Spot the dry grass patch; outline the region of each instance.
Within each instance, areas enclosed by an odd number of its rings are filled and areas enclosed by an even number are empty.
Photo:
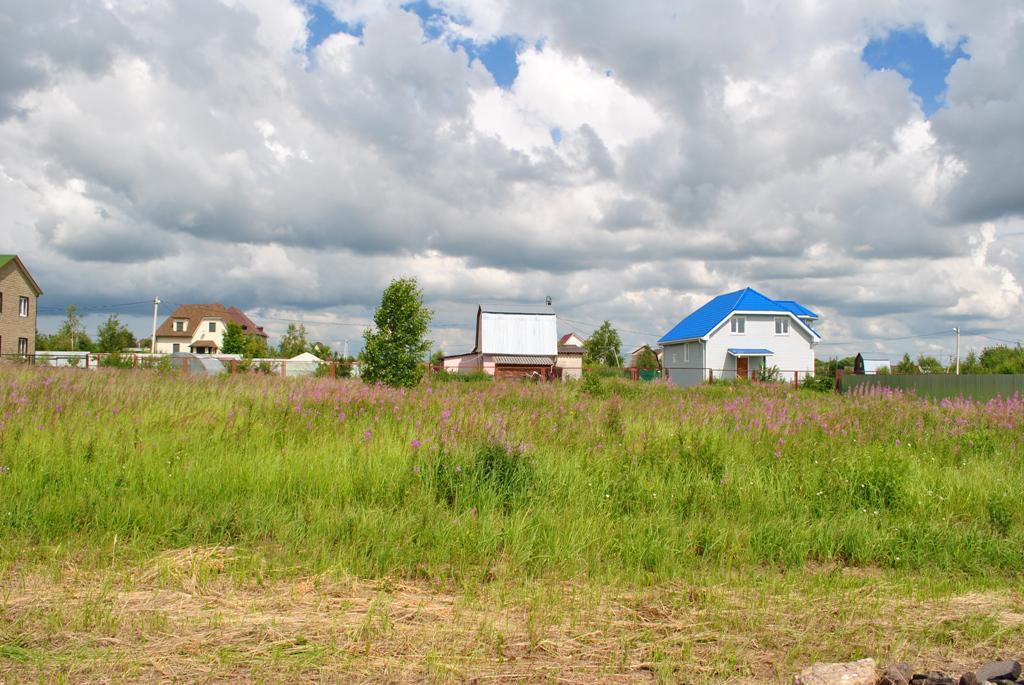
[[[228,573],[233,550],[221,548],[172,551],[141,567],[85,572],[69,566],[56,573],[8,571],[0,604],[0,677],[5,681],[144,682],[338,682],[712,682],[726,676],[739,682],[783,682],[806,662],[872,656],[882,661],[901,659],[953,671],[983,658],[1024,653],[1024,596],[1018,583],[1003,581],[982,590],[925,578],[820,569],[782,575],[768,570],[640,589],[566,582],[490,583],[461,589],[387,579],[369,580],[323,576],[261,581],[241,580]]]

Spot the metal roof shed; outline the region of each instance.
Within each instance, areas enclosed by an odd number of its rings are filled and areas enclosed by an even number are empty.
[[[553,357],[558,354],[557,318],[550,306],[482,305],[478,308],[476,348],[474,352],[488,354],[536,356],[541,355]]]

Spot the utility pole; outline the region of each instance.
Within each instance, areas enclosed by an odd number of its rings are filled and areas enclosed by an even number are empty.
[[[956,375],[960,375],[960,327],[954,327],[953,330],[955,332],[956,342]]]
[[[346,362],[349,357],[349,344],[350,340],[345,338],[344,343],[344,347],[343,358]]]
[[[153,304],[154,308],[153,313],[151,344],[150,353],[155,355],[156,351],[155,347],[156,339],[157,322],[158,312],[158,306],[160,302],[159,298],[155,296]]]

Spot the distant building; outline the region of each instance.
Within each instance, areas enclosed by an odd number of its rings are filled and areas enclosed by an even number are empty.
[[[256,335],[264,338],[268,337],[262,327],[256,325],[246,314],[236,307],[227,307],[218,303],[211,304],[182,304],[157,328],[155,352],[164,354],[190,352],[198,354],[216,354],[223,348],[223,337],[229,323],[235,323],[242,328],[243,333]]]
[[[882,357],[865,357],[859,352],[855,359],[854,369],[854,373],[860,375],[876,375],[881,368],[891,369],[890,361],[886,358]]]
[[[35,338],[37,330],[37,301],[42,291],[18,256],[12,254],[0,255],[0,355],[31,355],[35,353]]]
[[[558,344],[561,347],[566,346],[584,347],[586,340],[574,332],[568,332],[559,339]]]
[[[636,368],[638,365],[640,357],[644,350],[649,350],[654,356],[659,366],[661,365],[662,355],[662,350],[658,349],[656,350],[646,343],[636,348],[630,353],[628,366]]]
[[[822,338],[810,325],[819,317],[815,313],[792,300],[774,300],[749,287],[716,297],[686,317],[658,341],[664,348],[663,365],[668,382],[678,385],[696,385],[706,381],[710,375],[715,378],[750,378],[760,369],[775,366],[791,380],[794,372],[800,379],[814,374],[814,347]]]
[[[554,373],[559,354],[556,316],[551,306],[491,305],[480,305],[477,312],[475,345],[472,351],[464,354],[446,356],[443,361],[444,371],[456,373],[483,372],[498,378],[538,375],[547,377]]]

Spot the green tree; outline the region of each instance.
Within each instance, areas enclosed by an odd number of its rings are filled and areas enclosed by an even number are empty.
[[[908,353],[905,353],[900,361],[892,369],[894,373],[901,374],[915,374],[919,372],[917,365],[913,361]]]
[[[934,374],[946,373],[946,369],[939,360],[932,356],[922,354],[918,357],[917,366],[920,370],[921,373]]]
[[[258,358],[268,358],[272,356],[266,339],[261,336],[253,334],[248,334],[244,336],[245,342],[242,353],[244,357],[249,359]]]
[[[439,366],[443,364],[444,358],[444,354],[443,350],[439,349],[432,354],[430,358],[430,362],[432,365]]]
[[[118,315],[110,315],[106,321],[98,327],[96,345],[97,351],[107,353],[118,353],[128,348],[134,347],[136,343],[136,338],[129,328],[120,321]]]
[[[279,356],[285,359],[291,358],[309,350],[309,345],[306,327],[301,324],[290,323],[286,332],[279,343]]]
[[[657,370],[659,366],[656,354],[654,352],[650,347],[645,345],[637,355],[636,364],[637,368],[641,370]]]
[[[85,331],[83,318],[78,312],[77,306],[69,305],[65,311],[65,319],[58,331],[50,337],[50,349],[62,351],[93,351],[93,343]]]
[[[1024,373],[1024,348],[1018,346],[1012,347],[1001,345],[984,349],[979,360],[984,372],[995,374],[1017,374]]]
[[[965,358],[961,363],[961,373],[966,374],[980,374],[985,373],[981,364],[977,353],[973,350],[968,352]]]
[[[621,366],[621,351],[622,343],[619,335],[609,321],[605,320],[599,328],[595,330],[584,345],[584,361],[592,365]]]
[[[225,354],[244,354],[246,346],[245,333],[240,325],[236,323],[228,322],[222,341],[221,352]]]
[[[364,332],[364,348],[361,356],[364,362],[361,368],[361,377],[368,383],[381,382],[392,387],[413,386],[420,381],[424,372],[423,359],[432,346],[426,336],[433,313],[423,305],[421,289],[414,278],[393,279],[383,293],[381,303],[374,313],[374,329]]]
[[[815,376],[827,376],[831,378],[835,378],[837,370],[841,370],[845,371],[848,369],[852,372],[855,365],[855,357],[845,357],[845,358],[825,360],[815,359]]]

